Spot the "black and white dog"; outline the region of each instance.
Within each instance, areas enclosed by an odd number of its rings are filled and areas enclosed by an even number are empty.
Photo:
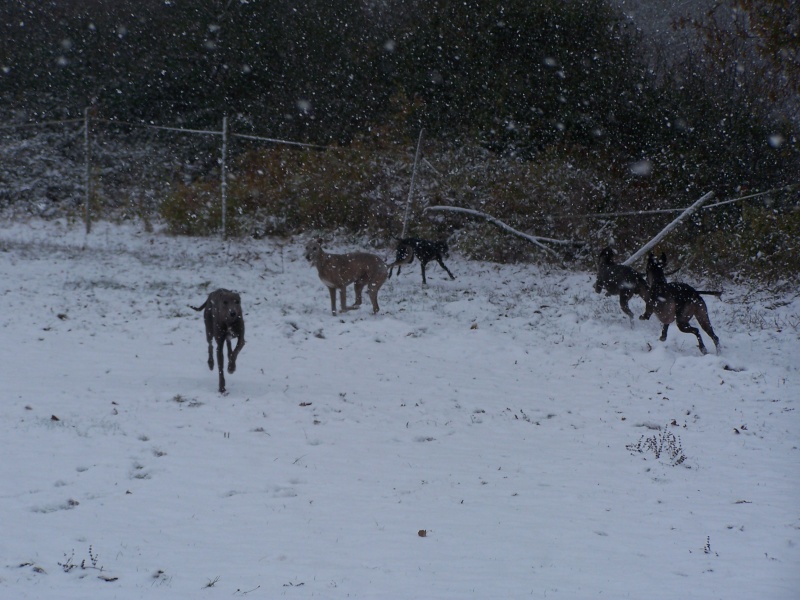
[[[447,243],[443,241],[431,241],[419,238],[412,237],[399,240],[397,248],[395,261],[389,265],[389,277],[391,277],[394,266],[397,266],[399,276],[402,264],[411,264],[415,255],[420,262],[423,284],[427,284],[425,267],[428,262],[436,260],[441,267],[447,272],[451,279],[455,279],[455,277],[445,265],[442,258],[449,257],[449,251]]]

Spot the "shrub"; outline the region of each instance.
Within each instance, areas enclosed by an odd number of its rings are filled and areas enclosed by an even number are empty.
[[[771,281],[790,279],[800,274],[800,206],[786,207],[779,209],[763,205],[761,206],[744,206],[733,223],[728,226],[717,229],[709,234],[705,244],[706,248],[706,262],[712,264],[714,271],[737,275],[757,273],[760,279]]]
[[[625,447],[633,453],[635,452],[641,454],[652,453],[657,460],[661,460],[672,466],[677,466],[683,464],[686,459],[681,445],[680,438],[676,436],[665,427],[659,433],[649,437],[641,436],[639,440],[636,444],[629,444]]]
[[[160,210],[170,232],[174,234],[206,236],[219,232],[221,228],[221,210],[219,188],[219,183],[207,181],[198,181],[190,184],[178,184],[173,187],[172,191],[161,204]]]

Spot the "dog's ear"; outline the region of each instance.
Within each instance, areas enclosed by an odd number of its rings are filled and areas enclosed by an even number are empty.
[[[661,258],[660,263],[661,261],[661,266],[664,267],[667,265],[667,256],[665,252],[662,252]]]

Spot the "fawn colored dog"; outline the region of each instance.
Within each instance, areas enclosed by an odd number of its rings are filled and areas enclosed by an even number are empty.
[[[388,269],[383,259],[376,255],[364,252],[358,252],[343,254],[330,254],[325,252],[321,245],[321,240],[311,240],[305,246],[305,258],[317,269],[320,280],[329,289],[332,315],[336,316],[336,290],[340,291],[341,312],[357,308],[362,304],[362,290],[366,287],[375,313],[379,313],[378,292],[388,277]],[[354,284],[355,294],[355,304],[351,307],[346,306],[346,289],[349,284]]]

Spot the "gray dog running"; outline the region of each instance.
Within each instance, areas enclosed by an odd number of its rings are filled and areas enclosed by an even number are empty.
[[[216,339],[217,349],[217,360],[219,376],[219,393],[226,393],[224,376],[223,345],[227,343],[228,365],[228,373],[233,374],[236,369],[236,358],[245,344],[245,327],[239,294],[225,289],[218,289],[210,294],[204,304],[199,307],[189,306],[196,311],[203,310],[208,348],[208,365],[210,370],[214,369],[213,343]],[[237,338],[236,348],[232,350],[231,338]]]

